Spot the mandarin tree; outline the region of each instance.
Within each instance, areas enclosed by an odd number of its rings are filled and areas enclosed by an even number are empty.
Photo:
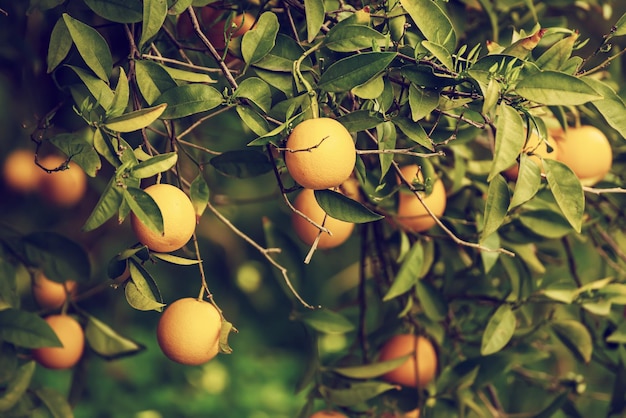
[[[617,0],[386,0],[375,2],[324,0],[74,0],[0,2],[0,117],[3,172],[0,233],[0,416],[185,416],[358,417],[623,416],[626,412],[626,226],[625,217],[626,142],[624,53],[626,49],[626,4]],[[40,294],[42,282],[58,292],[46,299]]]

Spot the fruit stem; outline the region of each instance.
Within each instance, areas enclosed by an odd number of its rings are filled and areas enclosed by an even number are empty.
[[[317,99],[317,94],[309,82],[303,76],[300,68],[302,63],[304,59],[316,51],[320,49],[323,44],[323,41],[321,41],[303,53],[298,59],[293,62],[293,74],[296,79],[296,81],[302,84],[306,90],[311,102],[310,104],[311,108],[312,118],[319,118],[319,107]]]

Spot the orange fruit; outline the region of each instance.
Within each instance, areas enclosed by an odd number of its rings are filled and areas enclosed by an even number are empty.
[[[83,353],[85,343],[84,332],[80,324],[71,316],[59,314],[46,317],[45,320],[57,335],[62,344],[62,347],[45,347],[32,350],[32,356],[38,363],[47,368],[54,369],[65,369],[73,367],[80,359]]]
[[[68,296],[72,297],[76,292],[77,285],[75,281],[71,280],[61,283],[48,279],[42,272],[35,277],[33,282],[32,291],[33,297],[40,307],[47,310],[51,310],[61,308],[65,302]]]
[[[392,337],[383,345],[380,351],[380,361],[386,361],[410,355],[404,363],[397,368],[385,374],[382,378],[388,382],[398,384],[409,387],[415,387],[422,388],[428,385],[435,377],[437,369],[437,354],[433,345],[426,337],[409,334],[400,334]]]
[[[39,188],[40,193],[44,199],[56,206],[65,208],[73,206],[79,202],[84,196],[87,189],[87,178],[85,172],[75,162],[70,162],[67,169],[49,173],[43,172]],[[65,162],[67,158],[57,155],[48,155],[40,160],[41,165],[48,169],[55,169]]]
[[[420,416],[420,411],[419,409],[415,409],[410,411],[402,413],[401,412],[396,414],[396,418],[419,418]]]
[[[323,226],[327,228],[333,235],[323,232],[318,243],[318,248],[323,249],[327,249],[336,247],[344,243],[350,236],[354,228],[354,224],[337,219],[327,215]],[[303,189],[294,201],[294,207],[311,219],[321,226],[326,213],[318,204],[314,194],[314,190],[308,189]],[[293,228],[297,236],[307,245],[311,246],[319,233],[319,229],[294,211],[291,216]]]
[[[326,189],[338,186],[348,179],[354,168],[356,161],[356,150],[352,137],[346,128],[339,122],[334,119],[322,117],[322,118],[308,119],[298,124],[289,135],[286,145],[287,150],[284,155],[285,163],[292,178],[299,184],[305,188],[312,189]]]
[[[579,127],[571,127],[565,132],[561,130],[554,130],[553,134],[555,137],[558,150],[558,156],[557,160],[569,166],[579,179],[584,186],[591,186],[602,180],[611,169],[613,157],[611,145],[608,139],[600,129],[590,125],[583,125]]]
[[[311,418],[347,418],[347,416],[339,412],[335,411],[319,411],[308,417]]]
[[[160,234],[152,230],[139,220],[134,213],[131,213],[131,226],[138,240],[145,245],[151,250],[158,252],[171,252],[180,249],[189,241],[193,234],[196,226],[196,214],[192,203],[188,196],[180,189],[170,184],[156,184],[146,188],[144,191],[151,196],[160,209],[163,220],[164,233]]]
[[[157,328],[157,341],[163,353],[171,360],[184,365],[199,365],[207,362],[216,356],[219,350],[219,341],[222,323],[222,318],[215,306],[209,302],[192,298],[182,298],[169,305],[160,317]]]
[[[202,7],[197,15],[200,24],[203,29],[205,34],[216,49],[223,50],[226,46],[226,39],[235,39],[244,35],[253,25],[255,21],[255,16],[247,12],[234,15],[230,21],[230,27],[226,30],[226,24],[229,19],[230,11],[217,8],[220,4],[213,3],[213,4]],[[177,31],[180,38],[185,39],[190,39],[194,34],[193,26],[188,13],[184,12],[179,17],[177,24]]]
[[[436,224],[435,220],[429,215],[424,206],[414,194],[400,190],[396,222],[404,229],[414,232],[422,232],[428,230]],[[419,192],[423,198],[424,202],[438,218],[445,212],[447,198],[445,188],[441,178],[434,181],[430,195],[426,196],[423,192]],[[412,182],[416,180],[423,182],[421,171],[418,175],[418,165],[409,165],[401,168],[401,172],[406,179]]]
[[[5,184],[13,191],[24,194],[32,192],[38,189],[44,171],[39,168],[35,163],[34,152],[26,149],[16,149],[9,153],[3,164],[3,169],[2,173]]]
[[[538,165],[542,169],[542,173],[544,172],[542,166],[542,158],[549,158],[554,160],[558,160],[558,149],[556,141],[553,136],[548,134],[547,141],[552,150],[548,150],[548,146],[545,141],[541,140],[537,134],[533,132],[528,139],[521,152],[528,154],[530,159]],[[519,173],[519,164],[516,164],[504,171],[504,175],[511,180],[516,180]]]

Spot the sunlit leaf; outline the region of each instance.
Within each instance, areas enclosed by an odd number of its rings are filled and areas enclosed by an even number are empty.
[[[439,104],[439,94],[436,90],[418,87],[414,84],[411,84],[409,88],[409,103],[411,110],[411,119],[416,122],[428,116]]]
[[[503,349],[513,336],[516,328],[516,319],[511,307],[509,304],[502,304],[496,310],[489,320],[482,337],[481,350],[481,355],[486,356],[497,352]]]
[[[319,32],[324,22],[325,16],[325,8],[323,0],[304,0],[304,8],[306,20],[307,34],[307,42],[312,43]]]
[[[61,133],[53,136],[48,140],[67,155],[72,157],[70,164],[77,163],[85,172],[85,173],[92,177],[96,176],[101,167],[101,161],[94,147],[94,139],[95,131],[89,127],[77,132],[65,133]]]
[[[366,82],[385,69],[393,60],[398,55],[394,52],[364,52],[364,53],[353,55],[336,61],[326,69],[320,78],[318,85],[320,89],[330,92],[336,92],[347,91]]]
[[[205,180],[201,172],[194,178],[191,184],[189,192],[191,201],[194,207],[195,212],[198,219],[202,216],[207,207],[208,201],[209,203],[210,191],[208,185]]]
[[[437,3],[430,0],[401,0],[401,4],[408,13],[426,39],[434,43],[441,45],[451,52],[455,50],[457,38],[455,31],[450,19]]]
[[[330,370],[341,375],[354,379],[372,379],[383,375],[386,373],[396,369],[406,361],[409,355],[396,358],[390,360],[373,363],[362,365],[343,367],[332,367]]]
[[[549,210],[538,210],[536,211],[530,211],[522,213],[519,218],[523,225],[538,235],[548,238],[560,238],[574,231],[567,220],[563,218],[560,214]]]
[[[74,415],[71,405],[70,405],[66,396],[55,389],[48,387],[40,387],[35,390],[34,393],[37,397],[46,407],[52,416],[54,418],[72,418]]]
[[[434,151],[434,145],[433,143],[424,129],[421,125],[417,123],[413,123],[409,118],[400,117],[392,118],[392,121],[402,132],[407,138],[429,150]]]
[[[516,164],[516,159],[524,145],[525,140],[524,125],[522,118],[518,112],[503,101],[499,108],[496,123],[495,153],[489,174],[488,181],[491,181],[499,173]]]
[[[350,132],[356,132],[374,128],[382,122],[383,122],[382,116],[378,113],[363,109],[361,110],[357,110],[340,116],[337,120]]]
[[[101,226],[108,220],[112,218],[119,209],[123,199],[123,193],[120,186],[118,186],[116,177],[112,177],[109,181],[105,189],[102,191],[99,199],[88,218],[82,227],[83,231],[91,231]]]
[[[505,218],[510,202],[510,194],[507,182],[502,175],[497,175],[490,181],[487,193],[487,199],[485,204],[484,221],[484,225],[481,234],[482,239],[486,238],[498,230]]]
[[[130,175],[136,178],[149,178],[173,168],[178,160],[178,154],[175,152],[169,152],[156,155],[131,167],[129,171]]]
[[[278,34],[275,41],[275,45],[266,56],[252,65],[270,71],[291,72],[293,68],[293,62],[299,58],[303,53],[302,49],[294,39],[282,34]],[[306,57],[301,64],[301,71],[310,71],[312,65],[310,57]]]
[[[264,81],[256,77],[251,77],[242,81],[232,96],[234,98],[244,98],[249,100],[258,106],[262,110],[265,112],[269,112],[271,105],[271,91],[269,85]]]
[[[249,64],[256,63],[268,55],[274,47],[279,28],[278,18],[273,12],[264,12],[259,18],[254,27],[243,35],[241,46],[241,52],[245,62]]]
[[[549,186],[556,201],[563,214],[575,231],[580,233],[582,226],[585,203],[585,199],[583,189],[579,180],[571,169],[566,165],[558,161],[549,159],[543,159],[543,165]]]
[[[218,106],[223,102],[223,98],[220,92],[213,87],[203,84],[188,84],[168,89],[164,92],[155,100],[154,105],[166,103],[167,107],[161,116],[164,119],[176,119],[211,110]]]
[[[109,78],[112,70],[112,57],[108,46],[103,36],[93,28],[72,17],[67,14],[63,14],[63,18],[72,39],[84,61],[95,74],[102,80],[108,83]]]
[[[167,0],[143,0],[143,18],[141,36],[138,47],[141,48],[152,38],[159,32],[167,16],[168,7]]]
[[[364,25],[349,24],[347,25],[336,25],[330,30],[324,39],[324,45],[332,51],[341,52],[352,52],[364,49],[372,48],[374,42],[381,46],[386,44],[389,40],[389,36],[385,35],[374,29]]]
[[[136,79],[139,90],[148,104],[151,105],[166,91],[177,86],[176,82],[164,67],[151,61],[143,60],[139,60],[135,62]]]
[[[123,190],[123,196],[124,200],[129,206],[132,211],[143,224],[153,231],[162,234],[163,232],[163,219],[159,208],[151,196],[140,188],[128,187]]]
[[[114,118],[122,115],[127,109],[130,96],[130,89],[127,76],[125,71],[123,67],[119,67],[119,75],[112,103],[106,114],[107,118]]]
[[[165,103],[149,108],[145,108],[127,113],[117,117],[109,119],[104,123],[105,127],[113,131],[120,132],[132,132],[147,127],[161,116],[167,107],[167,103]]]
[[[172,264],[184,266],[195,265],[201,263],[201,260],[194,259],[190,259],[182,257],[168,253],[151,253],[152,256],[156,258],[169,263]]]
[[[73,42],[70,34],[63,18],[58,19],[50,35],[47,58],[47,72],[50,73],[63,61],[71,49]]]
[[[67,65],[65,67],[72,69],[79,77],[99,105],[106,111],[110,109],[114,100],[114,94],[107,83],[99,78],[92,75],[87,71],[79,67]]]
[[[383,297],[383,301],[387,301],[392,299],[409,291],[416,283],[419,278],[424,258],[424,249],[421,241],[416,241],[404,258],[397,274],[392,284],[387,292]]]
[[[89,314],[85,330],[85,337],[90,347],[99,355],[107,359],[114,359],[133,354],[142,351],[145,347],[121,335],[106,324]]]
[[[423,41],[421,45],[425,48],[447,68],[453,70],[454,68],[454,64],[452,58],[451,52],[443,46],[437,43],[428,41]]]
[[[130,259],[129,269],[130,273],[130,280],[126,282],[125,289],[125,294],[129,305],[138,310],[145,311],[151,310],[162,311],[164,304],[156,283],[150,274],[138,263],[134,260]]]
[[[522,205],[534,197],[540,188],[541,182],[541,171],[538,165],[531,160],[524,152],[520,157],[519,169],[514,191],[513,196],[512,196],[509,209]]]
[[[579,78],[555,71],[542,71],[524,79],[517,83],[515,90],[522,97],[530,101],[546,105],[580,105],[592,101],[602,99],[602,95],[589,85]]]
[[[590,103],[600,112],[608,124],[610,126],[617,131],[624,138],[626,138],[626,105],[623,100],[610,86],[603,82],[590,77],[583,77],[582,80],[603,96],[603,99],[594,101]]]

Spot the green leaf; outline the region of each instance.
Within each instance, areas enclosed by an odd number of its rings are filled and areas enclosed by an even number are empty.
[[[561,238],[569,233],[573,232],[572,226],[568,222],[561,214],[548,210],[539,210],[521,213],[519,219],[523,225],[538,235],[551,239]]]
[[[147,42],[159,32],[167,16],[168,8],[167,0],[143,0],[143,18],[141,36],[138,46],[140,49],[144,47]]]
[[[420,124],[412,122],[409,118],[401,117],[397,117],[392,119],[392,121],[402,132],[409,139],[414,142],[431,151],[434,151],[434,144],[428,136],[424,129]]]
[[[142,21],[143,12],[142,1],[140,0],[85,0],[85,2],[90,9],[100,16],[108,20],[119,23],[134,23]]]
[[[30,384],[37,364],[33,361],[28,361],[19,367],[15,375],[8,383],[1,393],[0,398],[0,412],[6,412],[12,409],[22,397],[24,395]]]
[[[127,113],[117,117],[109,119],[104,123],[104,126],[112,131],[125,133],[128,132],[132,132],[147,127],[160,117],[167,108],[167,103],[162,103],[162,104],[149,108],[145,108]]]
[[[500,257],[500,252],[496,251],[480,251],[480,255],[483,262],[483,268],[485,273],[489,273],[496,263]],[[499,233],[495,232],[487,236],[479,238],[479,244],[486,248],[497,250],[501,245]]]
[[[68,65],[65,67],[72,69],[79,77],[99,105],[106,111],[110,109],[114,101],[115,95],[107,83],[99,78],[95,77],[85,70],[78,67]]]
[[[581,323],[575,320],[566,319],[564,320],[557,320],[551,323],[552,328],[561,341],[576,355],[586,363],[590,363],[593,350],[593,341],[589,330]]]
[[[613,37],[626,35],[626,13],[624,13],[618,20],[613,27],[609,35]]]
[[[27,348],[57,347],[61,347],[62,345],[56,334],[50,327],[45,320],[35,313],[11,308],[0,310],[0,340],[11,343],[17,346]]]
[[[454,64],[452,58],[451,52],[443,46],[434,42],[426,41],[422,41],[421,45],[431,53],[436,58],[440,61],[443,66],[451,70],[454,70]]]
[[[255,150],[246,149],[240,150],[227,151],[211,159],[210,164],[216,169],[224,175],[240,178],[249,178],[258,176],[269,172],[273,170],[273,165],[265,154]]]
[[[256,77],[251,77],[242,81],[232,96],[234,98],[244,98],[250,100],[262,110],[267,113],[270,109],[272,100],[271,91],[269,85],[264,81]]]
[[[18,292],[17,281],[17,275],[16,266],[3,257],[2,253],[0,251],[0,310],[6,308],[19,308],[21,296]],[[1,343],[0,345],[0,359],[2,358]],[[0,376],[0,384],[3,382]]]
[[[71,37],[81,56],[90,69],[102,80],[107,83],[111,75],[112,67],[112,57],[108,46],[101,34],[91,27],[72,17],[67,14],[63,14],[63,18]]]
[[[525,99],[538,103],[546,105],[558,105],[571,106],[580,105],[592,101],[604,98],[596,90],[579,78],[559,72],[553,71],[542,71],[525,78],[518,82],[515,88],[515,92]]]
[[[41,268],[46,276],[52,280],[59,282],[63,282],[70,279],[80,282],[90,279],[90,261],[88,256],[83,247],[74,241],[69,239],[64,236],[54,232],[36,231],[25,236],[22,241],[24,253],[24,257],[28,261],[29,265]]]
[[[318,85],[319,88],[328,92],[337,92],[348,91],[355,87],[363,84],[384,70],[395,58],[397,54],[394,52],[367,52],[347,57],[334,62],[321,76]]]
[[[597,109],[609,125],[614,129],[624,138],[626,138],[626,105],[621,97],[609,86],[603,82],[590,77],[583,77],[582,80],[603,96],[603,99],[591,102],[591,105]]]
[[[383,117],[380,113],[371,111],[370,110],[360,109],[340,116],[336,119],[350,132],[357,132],[372,129],[384,121]]]
[[[201,73],[175,68],[160,64],[156,64],[167,72],[173,80],[177,80],[184,81],[192,83],[216,83],[217,81],[215,80],[208,74]]]
[[[560,40],[553,45],[540,56],[536,59],[535,63],[541,70],[560,70],[566,63],[573,51],[574,43],[579,37],[578,33],[573,33],[573,34]]]
[[[578,295],[578,289],[570,282],[558,282],[550,284],[548,287],[540,290],[540,293],[549,298],[562,303],[566,304],[570,304],[574,302]]]
[[[419,279],[422,269],[422,265],[424,261],[424,249],[421,241],[416,241],[404,258],[397,274],[392,284],[383,298],[383,301],[388,301],[409,291],[416,283]]]
[[[560,411],[567,401],[569,396],[569,391],[565,391],[554,397],[554,398],[548,405],[539,412],[534,415],[534,418],[549,418],[553,417]]]
[[[507,182],[502,175],[497,175],[490,181],[487,193],[487,199],[485,203],[484,220],[483,230],[481,232],[481,239],[484,239],[497,231],[504,221],[510,202],[510,194]]]
[[[538,165],[531,160],[524,152],[520,157],[519,171],[509,209],[522,205],[534,197],[537,193],[541,184],[541,171]]]
[[[324,46],[333,51],[338,52],[353,52],[370,48],[374,45],[386,45],[389,41],[389,35],[382,34],[376,30],[365,25],[348,24],[346,25],[335,25],[324,38]]]
[[[118,80],[114,94],[114,97],[110,108],[106,113],[107,118],[113,118],[121,115],[127,110],[130,95],[130,91],[128,79],[124,70],[123,67],[119,67],[119,75]]]
[[[65,396],[55,389],[47,387],[42,387],[35,390],[34,393],[46,407],[51,414],[53,418],[73,418],[74,414],[71,406]]]
[[[350,321],[340,314],[336,312],[323,308],[320,309],[310,310],[298,313],[296,317],[316,330],[325,333],[345,333],[354,330],[354,326]]]
[[[171,254],[167,253],[152,253],[152,256],[168,263],[183,266],[196,265],[202,262],[201,260],[193,259],[189,259]]]
[[[85,232],[94,230],[102,225],[108,220],[112,218],[118,210],[123,200],[123,192],[121,188],[118,184],[117,178],[114,175],[109,181],[103,192],[102,192],[98,201],[82,228]]]
[[[442,46],[450,52],[455,51],[457,37],[451,21],[437,3],[430,0],[400,0],[402,6],[408,13],[426,39],[427,40]]]
[[[283,34],[278,34],[275,41],[275,45],[265,57],[253,64],[256,67],[271,71],[292,73],[293,65],[293,61],[297,60],[302,55],[303,51],[302,49],[295,40]],[[312,65],[310,57],[306,57],[303,61],[301,67],[301,71],[310,71]]]
[[[197,218],[200,218],[206,209],[208,204],[210,195],[210,191],[208,185],[205,180],[201,171],[194,179],[191,184],[189,192],[191,201],[194,207],[195,212]]]
[[[304,0],[304,4],[305,16],[307,32],[307,42],[312,43],[319,32],[324,22],[325,16],[325,8],[323,0]]]
[[[105,323],[88,314],[87,322],[85,329],[85,337],[90,347],[99,355],[108,360],[116,359],[125,356],[137,353],[145,349],[145,347],[127,338],[122,336]]]
[[[509,304],[502,304],[494,313],[489,320],[482,337],[481,350],[481,355],[486,356],[497,352],[504,348],[513,336],[516,328],[516,319],[511,307]]]
[[[411,110],[411,119],[416,122],[430,115],[433,110],[436,109],[439,103],[439,92],[435,90],[419,87],[412,83],[409,88],[409,103]]]
[[[220,92],[213,87],[203,84],[188,84],[169,89],[160,95],[153,105],[166,103],[168,106],[161,116],[164,119],[176,119],[211,110],[223,103],[223,98]]]
[[[161,312],[165,304],[164,304],[156,283],[150,274],[134,259],[130,259],[129,269],[130,273],[130,280],[126,282],[125,289],[125,295],[128,302],[133,308],[142,311],[155,310]]]
[[[129,206],[132,211],[143,224],[153,231],[162,234],[163,232],[163,219],[159,208],[151,196],[140,188],[129,187],[123,190],[123,196],[124,200]]]
[[[315,190],[314,194],[317,202],[320,206],[329,216],[346,222],[359,223],[364,223],[376,221],[384,218],[384,216],[374,212],[364,206],[360,203],[340,193],[330,190]]]
[[[560,209],[567,220],[576,232],[581,232],[585,205],[585,199],[583,189],[579,180],[572,170],[566,165],[558,161],[549,159],[544,159],[543,164],[549,187]]]
[[[358,405],[390,390],[397,389],[399,388],[395,385],[374,381],[367,382],[362,382],[352,383],[348,389],[333,389],[326,386],[319,387],[319,390],[323,397],[325,399],[332,404],[339,406],[353,406]]]
[[[50,73],[64,60],[71,49],[73,41],[63,18],[58,19],[50,35],[50,40],[48,48],[47,61],[47,73]]]
[[[329,369],[330,371],[352,379],[372,379],[383,375],[401,366],[407,359],[409,355],[396,358],[390,360],[367,364],[363,365],[343,367],[336,367]]]
[[[156,155],[131,167],[129,174],[136,178],[142,179],[151,177],[171,169],[176,163],[178,159],[178,154],[175,152],[165,153]]]
[[[448,312],[447,304],[442,294],[429,282],[420,278],[415,283],[416,293],[421,307],[428,318],[434,321],[440,321],[444,320]]]
[[[258,62],[269,54],[275,45],[279,27],[278,18],[273,12],[264,12],[257,21],[254,27],[243,35],[241,45],[241,52],[245,62],[248,64],[253,64]]]
[[[164,92],[172,88],[177,87],[176,83],[165,67],[151,61],[144,60],[135,61],[135,67],[137,84],[142,95],[149,105],[153,104]]]
[[[265,118],[256,110],[246,105],[237,105],[236,110],[238,115],[241,119],[244,124],[254,133],[259,136],[265,135],[270,129],[269,125]]]
[[[360,98],[365,99],[369,99],[373,100],[379,98],[384,91],[385,84],[384,80],[384,76],[382,74],[371,79],[365,83],[359,86],[355,87],[351,90],[353,94]]]
[[[525,141],[524,124],[521,116],[515,109],[507,105],[503,101],[499,108],[496,123],[495,153],[489,174],[488,181],[492,181],[500,172],[507,169],[517,162],[516,159],[523,147]]]
[[[67,155],[72,157],[70,164],[75,163],[79,165],[89,176],[94,177],[96,176],[101,167],[101,161],[93,145],[95,131],[90,126],[77,132],[57,134],[48,140]]]
[[[379,151],[392,150],[396,148],[397,138],[397,134],[395,126],[391,121],[385,121],[376,127],[376,132],[378,140],[378,147]],[[392,164],[394,157],[394,153],[387,153],[381,152],[378,157],[380,162],[381,172],[380,177],[384,178]]]

